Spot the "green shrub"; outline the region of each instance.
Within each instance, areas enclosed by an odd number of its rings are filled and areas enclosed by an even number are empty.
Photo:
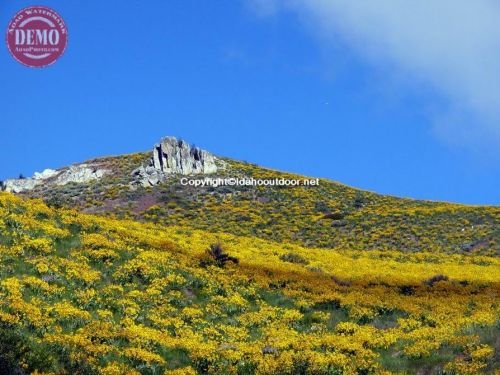
[[[297,254],[293,253],[288,253],[280,256],[280,260],[287,262],[298,264],[309,264],[309,261],[301,256]]]
[[[220,243],[215,243],[217,244],[212,244],[206,252],[207,257],[201,260],[201,265],[205,267],[212,264],[222,268],[226,265],[227,262],[232,262],[238,265],[239,261],[238,258],[229,255],[225,252]]]

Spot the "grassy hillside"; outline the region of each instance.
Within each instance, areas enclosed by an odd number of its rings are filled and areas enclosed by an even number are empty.
[[[223,209],[209,200],[190,216],[167,202],[136,214],[151,221],[168,222],[174,219],[150,211],[171,209],[181,220],[176,227],[87,215],[63,208],[49,207],[39,200],[25,200],[0,192],[0,373],[107,374],[353,374],[426,373],[467,374],[493,373],[499,369],[500,308],[498,301],[500,286],[500,260],[496,257],[467,254],[446,255],[443,244],[418,253],[391,251],[380,245],[397,246],[382,234],[398,242],[398,231],[412,231],[419,241],[431,242],[436,238],[453,244],[493,235],[493,220],[499,210],[409,201],[361,193],[363,204],[355,207],[358,191],[336,184],[325,184],[313,194],[331,210],[338,209],[351,226],[367,233],[368,238],[355,238],[322,223],[323,210],[308,210],[317,201],[291,189],[270,195],[273,204],[261,206],[236,197]],[[338,231],[333,244],[370,247],[371,238],[385,251],[330,251],[221,232],[192,229],[206,225],[198,215],[213,219],[221,231],[252,235],[250,227],[231,221],[240,214],[251,217],[238,223],[272,220],[263,213],[289,194],[297,198],[277,207],[284,215],[255,233],[264,238],[281,238],[325,246],[330,243],[324,232]],[[295,237],[298,230],[308,234],[308,224],[325,230],[316,236]],[[466,224],[480,227],[474,235],[460,230]],[[426,217],[431,231],[417,226]],[[287,235],[283,226],[287,223],[293,223]],[[302,209],[305,217],[291,215]],[[367,223],[374,224],[379,232],[372,231]],[[383,224],[399,217],[393,225]],[[190,204],[202,204],[194,197]],[[270,226],[277,234],[264,231]],[[225,208],[233,213],[224,216]]]
[[[30,196],[43,198],[53,206],[78,207],[90,213],[105,213],[117,217],[233,234],[243,236],[252,236],[279,242],[291,242],[309,247],[362,250],[393,250],[413,252],[472,253],[486,255],[500,255],[500,207],[469,206],[389,197],[355,189],[327,180],[321,180],[319,186],[299,187],[211,187],[197,188],[180,185],[180,176],[173,176],[164,184],[153,187],[131,190],[129,185],[132,180],[131,172],[149,158],[148,153],[98,159],[88,162],[103,168],[110,168],[114,173],[97,182],[56,187],[38,187]],[[266,178],[304,178],[299,176],[258,167],[254,165],[225,159],[226,167],[218,176]]]

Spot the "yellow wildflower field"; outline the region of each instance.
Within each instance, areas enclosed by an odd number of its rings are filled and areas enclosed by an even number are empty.
[[[500,259],[490,256],[422,252],[334,250],[306,248],[297,244],[202,230],[86,215],[70,209],[49,207],[40,200],[26,200],[0,192],[0,365],[7,369],[42,374],[370,374],[413,373],[472,374],[498,372],[500,320]]]

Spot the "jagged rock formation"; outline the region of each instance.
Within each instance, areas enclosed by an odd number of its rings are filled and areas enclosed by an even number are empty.
[[[187,175],[216,173],[218,168],[216,162],[216,157],[210,153],[197,147],[191,146],[186,142],[173,137],[164,137],[159,143],[154,146],[153,153],[149,164],[136,169],[132,173],[138,183],[144,186],[152,186],[162,182],[167,178],[167,175],[176,174]]]
[[[153,168],[169,174],[181,174],[185,175],[194,174],[207,174],[217,172],[217,167],[215,163],[215,156],[206,151],[190,145],[182,140],[178,140],[174,137],[166,137],[161,140],[160,143],[155,145],[153,152]]]
[[[3,182],[2,190],[15,193],[19,193],[31,190],[40,185],[46,184],[55,185],[65,185],[71,182],[78,183],[85,183],[102,178],[108,171],[106,170],[93,167],[86,164],[77,164],[64,169],[58,170],[47,169],[42,172],[36,172],[33,177],[21,179],[10,179]]]

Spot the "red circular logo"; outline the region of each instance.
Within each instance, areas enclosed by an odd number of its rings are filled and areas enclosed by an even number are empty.
[[[68,35],[66,26],[63,20],[58,13],[48,7],[40,6],[32,6],[21,10],[12,19],[8,26],[6,39],[8,48],[13,57],[18,61],[23,64],[30,67],[44,67],[52,64],[63,54],[67,44]]]

